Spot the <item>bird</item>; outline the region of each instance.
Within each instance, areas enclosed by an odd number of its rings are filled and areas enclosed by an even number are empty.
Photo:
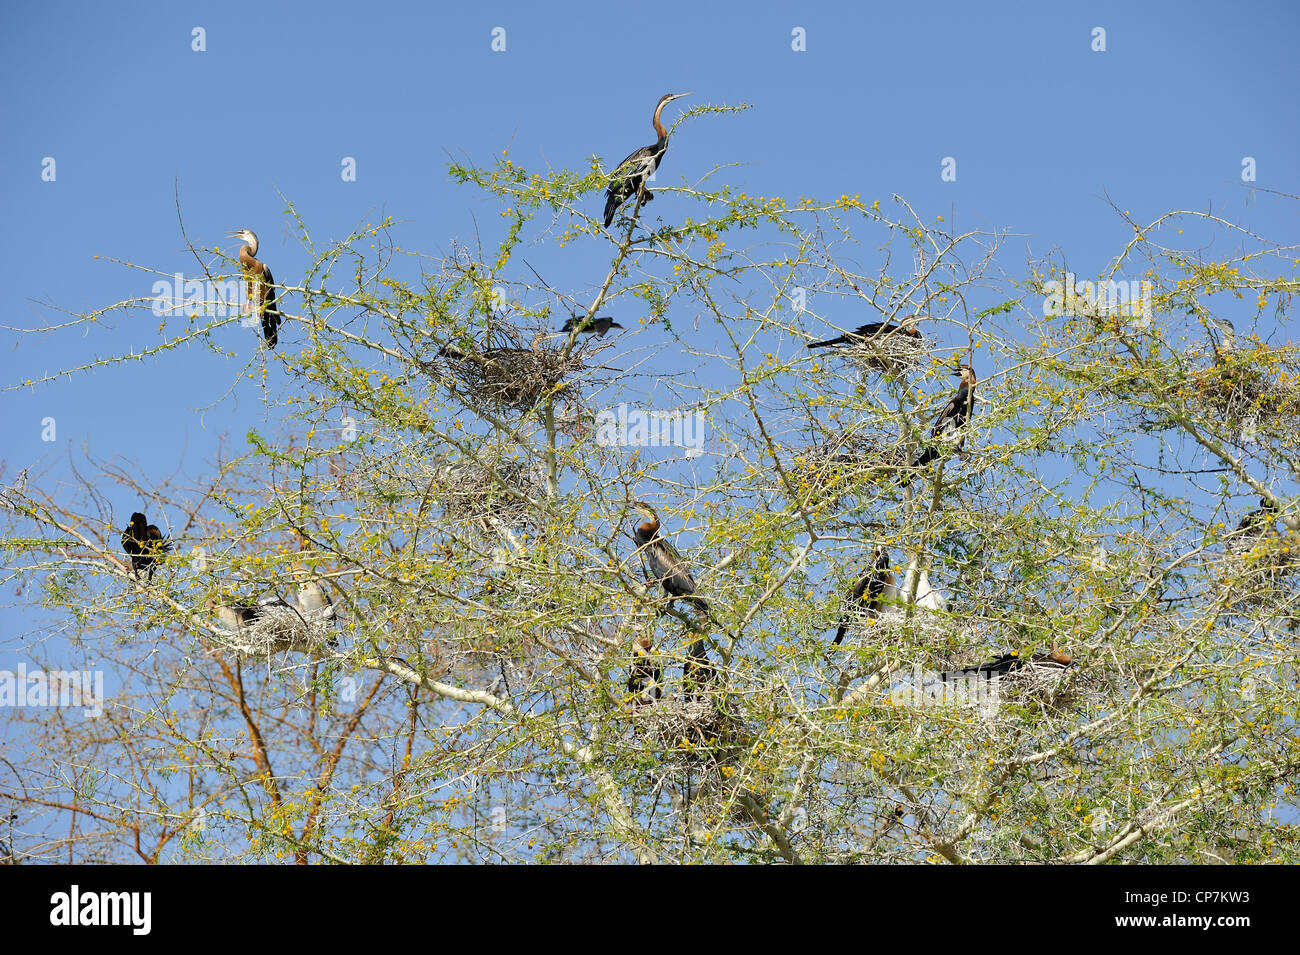
[[[241,239],[244,243],[238,253],[239,261],[246,280],[246,295],[248,303],[260,318],[263,336],[269,349],[274,349],[278,343],[278,332],[283,319],[278,309],[274,279],[269,268],[255,257],[259,246],[258,236],[251,229],[242,229],[230,234],[230,238]]]
[[[237,631],[253,624],[262,617],[262,607],[256,604],[238,603],[225,604],[211,597],[206,604],[207,608],[216,615],[220,623],[229,630]]]
[[[138,577],[141,570],[148,570],[148,580],[152,581],[156,563],[164,555],[171,551],[171,539],[164,536],[156,525],[147,523],[145,514],[135,511],[121,536],[121,542],[124,552],[129,555],[133,574]]]
[[[653,651],[653,642],[649,636],[641,636],[634,646],[634,654],[627,682],[628,691],[632,694],[632,702],[636,705],[656,702],[662,696],[662,669],[651,655]]]
[[[810,343],[806,347],[810,349],[843,345],[858,346],[877,338],[884,338],[898,332],[911,337],[919,342],[924,340],[920,330],[908,325],[888,322],[873,322],[860,326],[855,330],[831,339]]]
[[[1073,664],[1073,658],[1058,649],[1057,643],[1052,641],[1050,653],[1035,652],[1026,660],[1017,650],[1002,655],[993,660],[977,666],[942,672],[939,677],[942,682],[951,682],[957,680],[973,678],[990,679],[1003,676],[1028,664],[1039,668],[1065,669]]]
[[[977,379],[972,367],[965,363],[952,372],[961,378],[958,388],[935,421],[931,431],[931,437],[941,442],[953,444],[960,449],[964,439],[963,430],[974,414],[973,390]],[[925,448],[912,465],[918,468],[936,459],[940,453],[939,448],[932,444]]]
[[[1210,342],[1215,355],[1216,364],[1224,355],[1237,350],[1235,339],[1235,328],[1231,321],[1224,319],[1211,317],[1207,321],[1207,329],[1210,329]]]
[[[709,683],[716,677],[717,673],[707,654],[707,641],[702,637],[693,642],[689,648],[683,668],[683,681],[686,686],[686,699],[696,701],[699,697],[698,692],[701,687]]]
[[[611,328],[623,329],[623,326],[610,317],[606,316],[597,317],[589,320],[580,316],[576,316],[566,321],[560,332],[573,332],[576,327],[578,334],[589,334],[594,333],[603,338]]]
[[[1277,506],[1272,500],[1266,497],[1260,497],[1260,507],[1245,514],[1237,526],[1236,531],[1241,534],[1256,537],[1261,536],[1271,529],[1276,518]]]
[[[653,200],[653,193],[645,187],[648,179],[656,170],[668,146],[668,133],[661,122],[661,113],[666,105],[676,99],[692,95],[688,92],[679,94],[666,94],[658,101],[653,114],[653,127],[658,137],[656,143],[641,148],[628,155],[616,168],[607,190],[603,221],[606,228],[611,225],[616,209],[633,194],[637,194],[643,204]]]
[[[696,593],[696,583],[685,561],[672,545],[660,535],[661,522],[656,513],[646,504],[637,502],[633,505],[647,519],[636,527],[633,533],[646,570],[648,580],[659,583],[671,599],[683,599],[708,616],[709,604]]]
[[[902,584],[895,595],[886,591],[885,599],[907,600],[915,587],[915,605],[936,612],[944,612],[947,607],[947,599],[943,594],[932,587],[927,570],[920,567],[919,554],[913,556],[909,564]]]
[[[887,551],[879,546],[875,548],[873,565],[855,584],[850,594],[844,615],[838,627],[833,644],[840,645],[851,624],[852,616],[864,612],[872,616],[879,612],[887,592],[896,592],[895,577],[889,569],[889,561]]]
[[[298,607],[303,613],[312,613],[323,612],[321,616],[328,616],[330,611],[333,607],[333,602],[318,580],[312,579],[301,583],[298,587],[296,596]]]

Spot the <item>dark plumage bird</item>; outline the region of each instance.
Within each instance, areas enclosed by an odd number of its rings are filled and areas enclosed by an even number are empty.
[[[635,644],[633,661],[630,668],[627,689],[632,695],[632,702],[636,705],[656,702],[662,696],[662,669],[653,656],[653,643],[650,637],[644,635]]]
[[[133,574],[137,577],[142,570],[148,570],[148,581],[152,580],[157,561],[171,550],[170,539],[165,537],[156,525],[147,523],[146,514],[134,512],[127,527],[121,535],[122,548],[129,557]]]
[[[909,336],[919,341],[924,339],[921,332],[915,328],[907,325],[887,322],[873,322],[861,326],[854,331],[831,339],[807,344],[810,349],[843,345],[854,346],[861,345],[874,339],[881,338],[897,333]]]
[[[953,373],[960,375],[961,381],[956,391],[936,420],[931,430],[931,439],[948,444],[955,444],[959,449],[964,439],[963,430],[973,416],[974,402],[973,390],[977,380],[972,367],[964,364]],[[914,467],[921,467],[937,458],[941,452],[938,446],[931,444],[924,449],[914,463]]]
[[[707,602],[696,594],[696,583],[686,563],[673,546],[660,535],[660,521],[655,512],[646,505],[638,503],[636,507],[647,519],[635,528],[634,533],[649,581],[659,583],[671,598],[685,600],[707,615],[710,611]]]
[[[1063,669],[1073,664],[1072,658],[1058,649],[1054,641],[1049,653],[1038,652],[1031,655],[1027,661],[1016,651],[1004,654],[992,661],[976,666],[940,673],[940,681],[945,682],[974,678],[989,679],[1003,676],[1028,664],[1036,667]]]
[[[610,317],[604,316],[588,320],[582,317],[575,317],[568,320],[561,329],[562,333],[572,332],[576,326],[579,334],[589,334],[594,333],[603,338],[611,328],[623,329],[623,326]]]
[[[1278,507],[1270,498],[1260,497],[1260,507],[1249,512],[1243,516],[1236,529],[1239,533],[1255,537],[1261,536],[1271,529],[1276,518]]]
[[[851,624],[853,616],[863,613],[874,615],[880,610],[887,587],[895,586],[895,577],[889,570],[889,561],[887,551],[882,547],[877,547],[872,568],[865,573],[855,584],[848,599],[844,614],[838,627],[833,643],[837,645],[841,644]]]
[[[655,144],[638,149],[625,158],[616,168],[606,193],[606,201],[604,213],[604,225],[607,229],[612,222],[617,208],[633,194],[639,195],[642,203],[649,203],[653,198],[653,193],[645,187],[649,177],[655,172],[668,146],[668,134],[660,119],[662,111],[667,104],[690,93],[677,94],[665,94],[659,101],[653,113],[653,126],[658,138]]]
[[[239,250],[239,261],[246,280],[246,295],[248,303],[260,318],[263,335],[268,347],[274,349],[278,343],[278,332],[283,319],[278,309],[276,288],[270,269],[256,257],[259,245],[258,237],[251,229],[241,229],[229,237],[240,239],[245,243]]]

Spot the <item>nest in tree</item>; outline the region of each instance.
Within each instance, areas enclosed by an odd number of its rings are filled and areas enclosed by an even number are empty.
[[[446,517],[454,521],[486,525],[517,526],[525,522],[529,509],[528,500],[543,497],[545,492],[542,472],[537,465],[510,459],[502,459],[491,463],[472,461],[447,462],[435,464],[428,476],[434,497],[438,500]]]
[[[312,611],[301,611],[287,604],[268,604],[259,606],[259,615],[256,620],[233,631],[217,625],[211,631],[219,643],[237,654],[253,657],[263,657],[288,652],[311,654],[336,645],[337,637],[332,622],[335,616],[335,608],[331,606]]]
[[[1214,415],[1236,431],[1240,440],[1252,440],[1259,428],[1270,429],[1280,427],[1284,434],[1295,434],[1295,421],[1300,417],[1300,364],[1288,360],[1280,353],[1269,351],[1256,361],[1245,360],[1232,356],[1210,368],[1192,373],[1191,383],[1197,394]]]
[[[1015,715],[1007,709],[1038,709],[1045,714],[1058,712],[1076,704],[1087,684],[1075,667],[1064,667],[1054,663],[1026,659],[1021,665],[1006,672],[977,671],[974,665],[966,671],[931,671],[916,667],[909,671],[897,671],[891,675],[888,691],[891,703],[921,712],[928,710],[969,713],[987,724],[1011,718]]]
[[[908,334],[895,333],[876,336],[870,339],[858,340],[839,347],[836,351],[854,365],[864,377],[877,374],[884,374],[892,376],[903,376],[909,373],[929,357],[928,342],[922,337]]]
[[[1292,534],[1284,538],[1243,535],[1228,541],[1219,564],[1222,582],[1236,592],[1236,606],[1265,604],[1277,599],[1280,593],[1294,588],[1300,579],[1300,541]]]
[[[731,762],[737,747],[744,742],[743,728],[738,720],[724,712],[706,691],[701,697],[666,696],[654,702],[642,702],[633,706],[631,714],[641,749],[654,753],[661,769],[673,771],[716,769]]]
[[[563,338],[539,334],[533,338],[531,345],[525,345],[516,330],[497,328],[495,338],[506,342],[478,349],[449,345],[443,347],[438,354],[445,361],[450,374],[462,385],[470,401],[519,410],[528,410],[559,389],[564,379],[585,367],[582,349],[575,349],[566,356],[563,350]]]
[[[892,649],[905,645],[924,649],[928,657],[937,662],[950,662],[954,648],[968,645],[975,636],[975,628],[953,616],[937,612],[922,606],[917,606],[909,621],[905,606],[887,606],[874,614],[862,608],[848,608],[845,617],[848,623],[847,644],[857,643],[873,649]]]
[[[794,493],[803,499],[837,501],[873,478],[905,466],[909,463],[906,447],[893,436],[880,432],[836,435],[820,444],[806,449],[788,464],[787,471]]]

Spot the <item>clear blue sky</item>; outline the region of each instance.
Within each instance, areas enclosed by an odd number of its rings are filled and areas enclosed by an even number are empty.
[[[59,319],[45,303],[75,312],[150,293],[152,278],[104,260],[114,256],[166,271],[191,269],[176,225],[172,183],[178,181],[190,235],[209,246],[244,225],[259,231],[266,259],[281,281],[296,281],[308,259],[288,232],[277,187],[298,206],[318,240],[329,241],[387,212],[400,220],[400,245],[438,253],[497,210],[445,172],[450,157],[488,164],[503,147],[524,165],[582,168],[594,152],[610,163],[651,138],[647,113],[662,92],[693,90],[692,103],[751,103],[749,113],[698,121],[676,140],[660,177],[694,180],[718,163],[742,163],[727,176],[751,193],[908,198],[921,215],[1020,232],[1010,264],[1059,246],[1080,274],[1099,271],[1130,235],[1101,198],[1105,191],[1142,221],[1172,208],[1214,208],[1278,239],[1295,232],[1294,208],[1249,200],[1239,181],[1242,156],[1256,157],[1261,187],[1300,192],[1296,111],[1300,90],[1293,50],[1300,17],[1295,3],[894,3],[694,3],[521,3],[7,4],[0,16],[0,124],[5,131],[0,157],[0,325],[30,327]],[[255,387],[204,415],[195,414],[227,389],[236,365],[197,348],[5,397],[0,452],[9,476],[27,465],[57,478],[83,446],[102,459],[125,452],[150,480],[202,473],[223,433],[243,449],[243,435],[268,415]],[[158,342],[158,324],[139,315],[94,329],[25,337],[2,331],[5,383]],[[550,252],[547,279],[566,291],[586,288],[609,251],[590,242],[563,264]],[[247,358],[257,347],[252,331],[232,326],[223,340]],[[939,180],[944,156],[958,159],[958,182]],[[41,442],[41,419],[56,418],[58,442]],[[1091,29],[1105,27],[1108,51],[1092,52]],[[357,159],[357,182],[339,177],[345,155]],[[118,525],[139,502],[113,498]],[[491,30],[506,28],[506,52],[491,51]],[[806,29],[807,52],[790,50],[795,26]],[[57,161],[57,181],[41,181],[43,157]],[[206,52],[190,49],[195,26],[206,30]]]

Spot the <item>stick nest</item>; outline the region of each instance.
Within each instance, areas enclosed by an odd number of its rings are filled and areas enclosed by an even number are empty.
[[[894,333],[876,336],[875,338],[841,346],[837,351],[865,377],[880,374],[903,376],[909,373],[928,357],[928,342],[913,335]]]
[[[231,651],[243,656],[264,657],[289,652],[312,654],[336,644],[336,635],[330,624],[336,614],[333,606],[303,613],[293,606],[265,605],[260,608],[261,614],[255,622],[231,632],[217,624],[212,631],[218,642]]]
[[[525,343],[518,329],[498,328],[493,333],[494,343],[478,350],[451,345],[446,346],[438,353],[449,373],[463,388],[469,401],[522,411],[529,410],[558,389],[564,380],[586,366],[582,349],[574,349],[567,357],[563,351],[561,337],[555,345],[547,343],[550,336],[537,334],[530,345]]]
[[[815,446],[806,449],[787,465],[787,474],[794,493],[804,499],[823,500],[832,503],[852,492],[876,476],[906,466],[909,462],[906,446],[895,436],[882,432],[838,434]]]
[[[447,519],[480,525],[496,523],[516,527],[525,522],[529,511],[528,498],[535,500],[544,496],[543,475],[538,465],[511,459],[504,459],[489,463],[470,461],[435,463],[426,477]]]

